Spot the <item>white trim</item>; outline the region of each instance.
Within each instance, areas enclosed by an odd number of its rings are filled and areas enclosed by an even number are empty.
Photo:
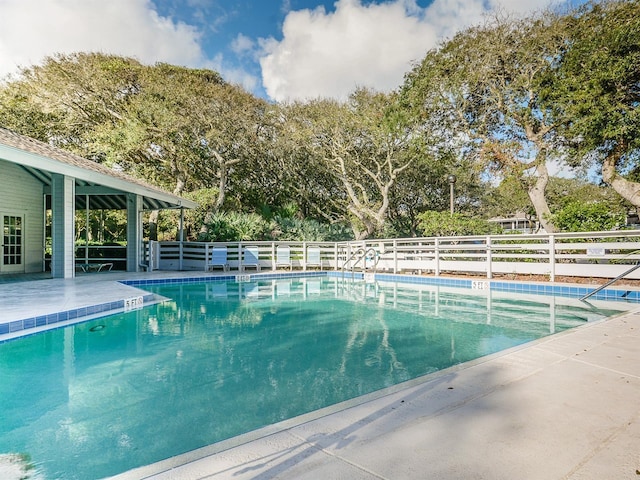
[[[171,194],[154,189],[103,173],[78,166],[73,165],[38,154],[0,143],[0,158],[12,163],[31,167],[37,169],[72,177],[76,179],[99,184],[125,192],[129,192],[163,201],[187,208],[196,208],[198,203],[181,198]]]

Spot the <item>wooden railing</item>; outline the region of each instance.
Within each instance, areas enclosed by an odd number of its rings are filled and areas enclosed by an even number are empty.
[[[289,245],[293,269],[319,268],[339,271],[359,248],[376,251],[375,261],[363,262],[357,269],[361,271],[372,268],[375,262],[377,272],[429,274],[478,274],[491,278],[498,274],[530,274],[545,275],[552,281],[558,276],[572,276],[614,278],[634,264],[640,262],[640,230],[555,234],[540,234],[384,239],[344,242],[159,242],[157,268],[161,270],[205,270],[208,253],[213,246],[223,246],[227,248],[230,269],[242,269],[242,252],[245,246],[257,246],[262,269],[276,270],[276,250],[278,245]],[[307,261],[310,246],[321,250],[321,265],[310,265]],[[629,278],[640,278],[640,270],[630,274]]]

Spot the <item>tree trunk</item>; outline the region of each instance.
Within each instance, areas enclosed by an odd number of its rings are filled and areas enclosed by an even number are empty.
[[[636,207],[640,207],[640,184],[638,183],[627,180],[617,174],[616,167],[617,161],[621,155],[616,152],[607,157],[604,161],[602,167],[602,176],[604,181],[608,184],[622,197]]]
[[[537,174],[535,183],[528,188],[528,194],[536,212],[536,214],[541,225],[547,233],[553,233],[557,231],[556,228],[550,220],[551,212],[545,197],[545,192],[549,179],[548,171],[544,157],[537,165],[535,169],[536,174]]]

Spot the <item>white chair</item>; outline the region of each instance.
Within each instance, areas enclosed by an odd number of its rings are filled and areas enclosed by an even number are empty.
[[[214,269],[212,268],[221,267],[225,272],[229,270],[229,264],[227,258],[227,247],[212,247],[210,258],[206,266],[208,271]]]
[[[292,269],[292,265],[290,247],[289,245],[278,245],[276,253],[276,269],[279,267],[286,267],[288,266],[291,271]]]
[[[244,248],[244,252],[242,266],[243,271],[248,267],[254,267],[259,273],[260,269],[259,256],[259,251],[257,246],[248,246]]]
[[[307,249],[306,266],[318,266],[322,271],[322,264],[320,248],[318,247],[308,247]]]

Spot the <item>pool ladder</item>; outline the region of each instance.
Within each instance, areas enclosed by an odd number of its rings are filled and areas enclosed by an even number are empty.
[[[351,254],[351,255],[343,264],[341,269],[344,278],[344,273],[346,268],[349,263],[352,275],[353,276],[356,266],[361,262],[363,262],[362,269],[366,273],[367,266],[366,263],[367,259],[371,259],[374,260],[373,267],[373,273],[376,274],[377,265],[380,257],[377,251],[372,247],[367,248],[361,247]]]

